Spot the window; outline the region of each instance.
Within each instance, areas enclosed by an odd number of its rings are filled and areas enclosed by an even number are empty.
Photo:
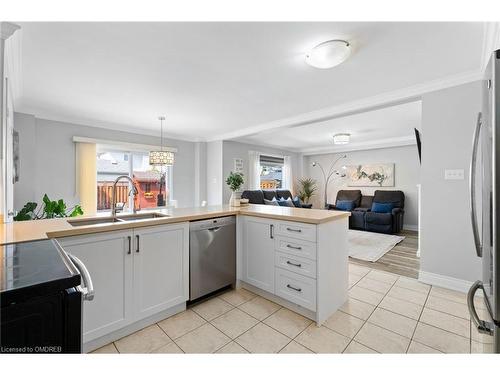
[[[265,190],[266,189],[279,189],[283,187],[283,176],[284,158],[280,157],[276,157],[263,155],[260,155],[260,188]]]
[[[149,166],[149,154],[146,152],[136,152],[109,150],[104,150],[98,147],[97,156],[97,211],[111,210],[112,191],[114,182],[119,175],[126,175],[132,178],[138,191],[135,203],[136,207],[141,209],[165,206],[172,199],[170,186],[172,166],[158,167]],[[127,180],[123,179],[117,184],[116,193],[117,208],[127,211],[132,210],[131,186]]]

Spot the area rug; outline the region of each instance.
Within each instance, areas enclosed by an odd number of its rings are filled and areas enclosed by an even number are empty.
[[[348,249],[350,257],[366,261],[375,262],[397,245],[397,244],[406,238],[402,236],[391,235],[355,230],[348,230]]]

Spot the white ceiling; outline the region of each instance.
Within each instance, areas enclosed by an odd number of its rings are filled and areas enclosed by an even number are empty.
[[[415,143],[414,128],[421,129],[421,100],[403,104],[370,111],[306,125],[283,129],[279,129],[262,132],[257,134],[235,139],[244,142],[272,146],[303,153],[336,152],[351,150],[395,146]],[[346,145],[333,145],[333,135],[338,133],[347,133],[351,134],[350,144]]]
[[[157,115],[167,114],[167,132],[172,136],[191,139],[220,138],[243,131],[248,134],[259,125],[459,74],[480,71],[483,38],[483,23],[458,23],[22,23],[22,63],[23,89],[21,97],[16,100],[16,110],[48,118],[59,119],[84,124],[149,132],[159,130]],[[354,50],[350,58],[340,66],[329,70],[314,69],[304,63],[304,53],[317,43],[334,38],[343,38],[350,41]],[[311,144],[320,142],[310,139]]]

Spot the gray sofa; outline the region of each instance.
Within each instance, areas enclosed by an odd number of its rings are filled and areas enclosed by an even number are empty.
[[[293,197],[290,191],[285,189],[279,189],[275,190],[246,190],[242,192],[241,198],[249,199],[249,203],[254,204],[265,204],[264,199],[269,200],[273,200],[274,197],[278,201],[280,198],[287,199],[289,198],[293,200]],[[301,204],[301,208],[311,208],[313,204]]]
[[[349,226],[351,229],[364,230],[388,234],[397,233],[403,229],[404,217],[404,206],[405,196],[403,192],[398,190],[376,190],[373,196],[362,195],[360,190],[340,190],[337,195],[336,203],[328,205],[328,209],[337,210],[337,202],[346,200],[354,202],[354,206],[349,219]],[[392,203],[394,207],[390,213],[371,212],[373,202],[380,203]]]

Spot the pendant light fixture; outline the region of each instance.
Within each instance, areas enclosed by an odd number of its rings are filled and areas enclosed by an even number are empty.
[[[172,165],[174,164],[174,153],[170,151],[163,151],[163,121],[165,120],[165,116],[160,116],[159,118],[161,125],[161,145],[159,151],[149,151],[149,164],[153,166],[157,166]]]

